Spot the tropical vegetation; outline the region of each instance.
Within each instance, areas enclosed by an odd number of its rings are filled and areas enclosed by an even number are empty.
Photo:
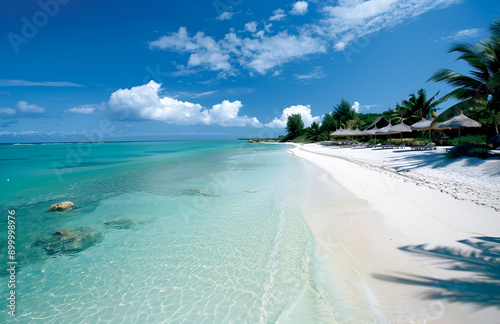
[[[470,66],[469,76],[460,73],[455,71],[443,68],[436,72],[429,80],[435,82],[444,82],[456,88],[441,99],[445,100],[452,98],[461,101],[445,111],[437,121],[448,119],[450,116],[457,115],[459,111],[464,110],[464,115],[472,107],[479,105],[486,101],[486,108],[494,117],[492,123],[497,134],[499,133],[498,127],[500,123],[500,20],[495,20],[490,27],[490,39],[481,41],[476,44],[460,43],[453,46],[448,52],[456,52],[461,55],[457,59],[463,61]]]
[[[422,88],[381,113],[358,113],[346,99],[341,99],[339,103],[333,106],[331,112],[325,114],[319,124],[315,122],[306,128],[300,115],[293,115],[288,117],[287,126],[287,136],[281,137],[282,140],[306,141],[325,141],[331,139],[330,134],[340,128],[365,129],[379,117],[383,116],[394,125],[402,121],[408,126],[424,119],[435,118],[434,123],[449,119],[461,113],[481,123],[483,127],[466,131],[463,137],[465,141],[469,140],[475,144],[483,144],[487,138],[499,133],[500,117],[500,19],[494,21],[490,28],[490,38],[474,44],[464,43],[455,44],[448,53],[459,53],[458,59],[468,64],[470,68],[468,75],[444,68],[440,69],[431,76],[428,81],[433,82],[445,82],[456,89],[439,98],[439,93],[428,95],[427,90]],[[438,140],[445,144],[451,144],[457,142],[453,137],[457,135],[455,130],[443,131],[433,131],[433,140]],[[450,99],[457,100],[457,103],[438,115],[439,105]],[[429,138],[423,131],[416,135],[417,139],[399,139],[400,143]],[[366,141],[378,142],[383,140],[365,137]],[[480,150],[474,147],[473,152]]]

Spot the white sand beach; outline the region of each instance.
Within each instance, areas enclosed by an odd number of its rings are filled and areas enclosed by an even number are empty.
[[[318,166],[323,170],[307,190],[303,214],[315,238],[321,258],[330,264],[334,273],[324,273],[325,277],[333,275],[339,302],[345,304],[347,317],[341,322],[364,323],[500,323],[500,166],[500,159],[483,160],[476,158],[446,159],[443,147],[435,151],[387,150],[325,147],[315,144],[298,145],[289,152]]]

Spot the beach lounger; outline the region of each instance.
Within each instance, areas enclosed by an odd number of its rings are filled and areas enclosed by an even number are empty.
[[[414,146],[410,148],[413,150],[435,150],[436,148],[436,144],[430,142],[423,146]]]

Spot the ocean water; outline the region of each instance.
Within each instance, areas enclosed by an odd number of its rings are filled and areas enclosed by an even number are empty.
[[[27,145],[0,145],[1,200],[0,243],[2,310],[1,321],[12,323],[336,323],[342,317],[334,300],[334,288],[322,275],[325,266],[317,255],[314,240],[301,214],[301,205],[311,168],[304,166],[305,162],[286,153],[288,146],[248,144],[244,142],[205,142],[147,142]],[[16,210],[16,317],[8,315],[7,299],[9,295],[7,265],[7,210]],[[72,249],[54,243],[54,233],[64,229],[79,235],[78,248]],[[78,208],[62,212],[48,212],[53,203],[72,200]]]

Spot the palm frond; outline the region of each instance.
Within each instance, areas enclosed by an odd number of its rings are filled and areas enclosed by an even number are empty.
[[[474,89],[458,88],[445,95],[439,99],[440,103],[441,103],[450,99],[463,100],[474,98],[478,97],[479,92]],[[479,95],[480,99],[486,99],[487,95],[485,96],[483,95]]]
[[[451,85],[455,87],[459,87],[478,88],[486,86],[481,82],[475,79],[449,69],[442,68],[435,73],[432,77],[428,79],[428,81],[437,82],[446,82]]]
[[[438,123],[443,122],[452,118],[460,114],[461,112],[470,108],[477,104],[476,100],[474,99],[469,99],[458,103],[450,107],[439,115],[431,124],[431,127],[435,126]]]

